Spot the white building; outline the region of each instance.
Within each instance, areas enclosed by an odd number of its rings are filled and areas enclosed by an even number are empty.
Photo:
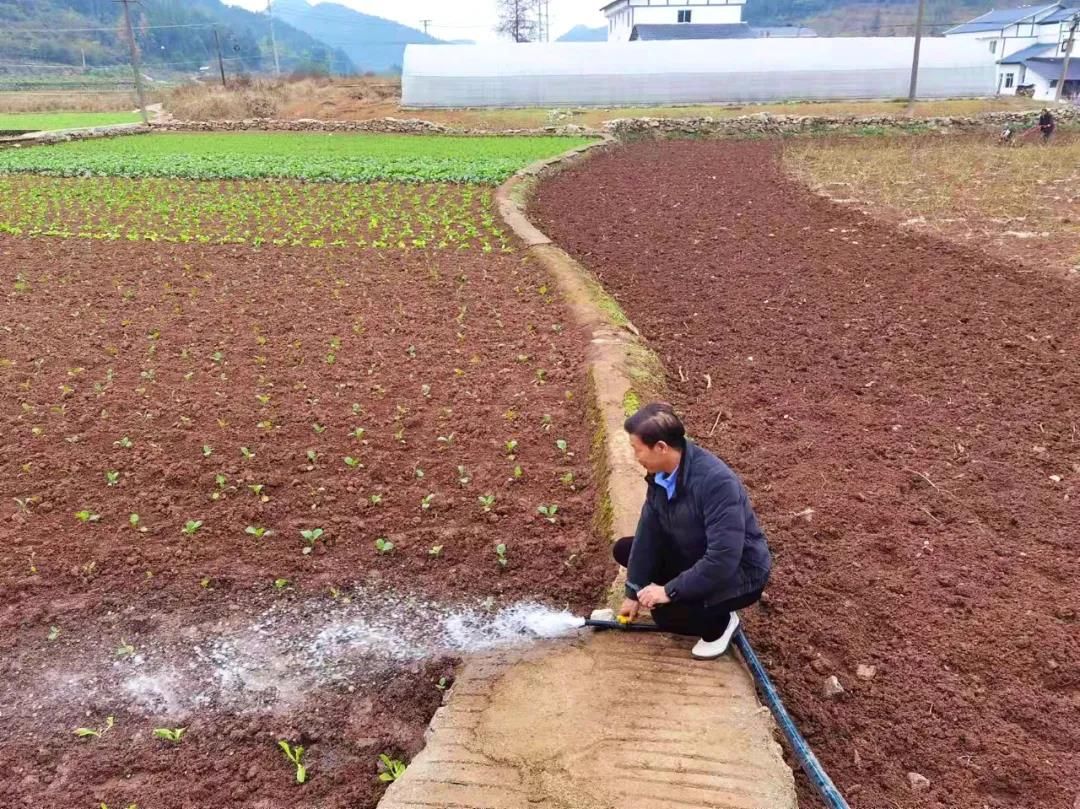
[[[633,36],[637,26],[711,26],[714,30],[708,36],[688,37],[678,37],[707,39],[740,37],[733,29],[726,31],[719,27],[731,26],[747,31],[742,36],[752,36],[742,19],[742,10],[745,0],[614,0],[601,9],[608,18],[608,42],[626,42],[632,39],[671,38],[675,37],[652,37],[641,35],[645,32],[639,28],[638,36]],[[705,30],[697,29],[704,35]]]
[[[1002,95],[1029,94],[1035,99],[1050,100],[1054,98],[1061,75],[1070,25],[1080,14],[1080,7],[1071,8],[1058,3],[991,11],[944,33],[947,38],[981,42],[986,49],[987,57],[997,63],[997,93]],[[1068,75],[1062,90],[1062,97],[1080,96],[1080,41],[1074,47]]]

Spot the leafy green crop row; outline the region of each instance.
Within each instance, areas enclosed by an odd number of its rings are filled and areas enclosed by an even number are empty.
[[[0,130],[56,130],[137,122],[141,120],[138,113],[118,112],[49,112],[41,113],[0,114]]]
[[[339,185],[257,181],[199,182],[156,179],[100,179],[92,181],[46,177],[0,177],[0,234],[163,242],[329,247],[416,248],[472,248],[487,251],[508,249],[507,238],[495,215],[491,188],[474,185],[372,183]]]
[[[497,184],[528,163],[589,142],[583,138],[539,137],[459,137],[322,133],[242,132],[238,133],[170,133],[74,142],[54,146],[0,151],[0,174],[27,172],[63,176],[161,177],[203,179],[289,178],[312,181],[362,182],[384,180],[420,182],[453,182]]]

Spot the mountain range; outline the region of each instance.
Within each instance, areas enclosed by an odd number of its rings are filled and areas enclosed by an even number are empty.
[[[136,38],[146,67],[189,72],[214,63],[216,54],[213,26],[217,26],[228,73],[268,72],[274,68],[268,15],[214,0],[142,0],[132,6]],[[339,3],[312,3],[307,0],[273,0],[274,28],[281,70],[339,73],[400,71],[407,43],[441,44],[442,40],[409,26],[355,10]],[[121,8],[114,0],[0,0],[0,74],[15,64],[68,65],[98,67],[127,64],[127,43],[121,34]],[[812,27],[821,35],[910,35],[915,11],[911,0],[747,0],[743,19],[755,26],[802,24]],[[935,33],[984,11],[981,0],[927,0],[926,22]],[[590,42],[607,40],[607,28],[578,25],[557,39],[561,42]],[[91,27],[105,30],[72,31]],[[584,0],[598,5],[601,0]]]
[[[215,62],[217,53],[214,32],[216,26],[228,73],[269,71],[274,68],[268,16],[212,0],[142,0],[132,6],[132,25],[145,68],[190,73]],[[31,65],[107,67],[127,64],[129,57],[121,5],[113,0],[0,0],[0,65]],[[345,53],[280,20],[273,27],[282,71],[324,69],[349,74],[357,69]]]

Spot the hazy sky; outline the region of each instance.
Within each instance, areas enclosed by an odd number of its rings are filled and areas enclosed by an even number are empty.
[[[431,19],[429,33],[442,39],[470,39],[478,41],[489,41],[498,39],[492,30],[495,23],[495,0],[334,0],[334,2],[354,8],[358,11],[394,20],[422,30],[421,19]],[[606,25],[606,20],[599,10],[606,0],[550,0],[552,40],[579,23],[594,27]],[[266,9],[266,0],[225,0],[225,2],[255,10]]]

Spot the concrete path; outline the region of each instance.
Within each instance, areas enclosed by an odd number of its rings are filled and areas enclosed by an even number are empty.
[[[689,658],[690,641],[659,635],[607,632],[522,653],[470,660],[431,725],[427,746],[412,762],[404,778],[391,786],[379,806],[383,809],[613,809],[646,806],[656,809],[793,809],[797,807],[792,776],[772,735],[773,723],[768,710],[757,705],[752,682],[739,660],[730,656],[708,663]]]

